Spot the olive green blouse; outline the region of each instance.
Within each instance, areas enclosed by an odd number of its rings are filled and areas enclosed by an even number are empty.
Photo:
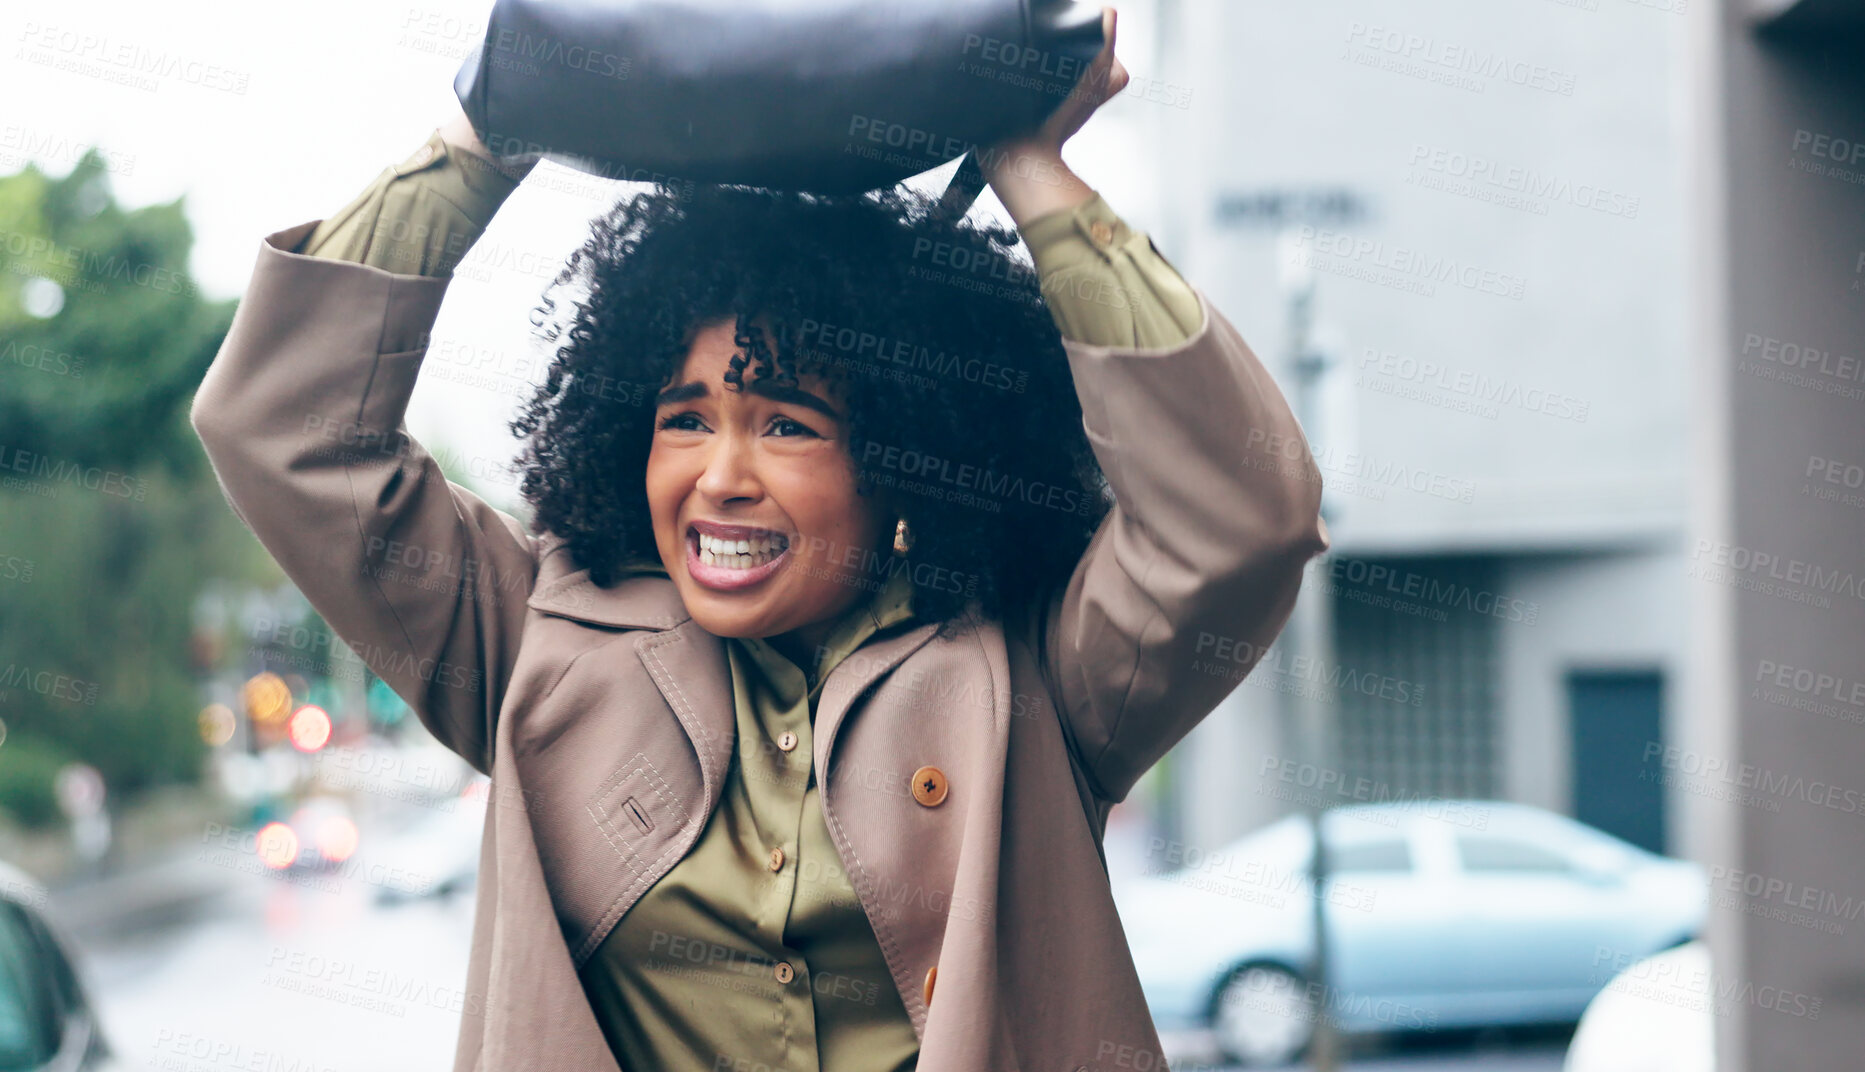
[[[718,805],[692,849],[619,920],[578,973],[617,1062],[632,1072],[707,1072],[721,1068],[824,1072],[904,1072],[915,1067],[919,1041],[871,927],[827,830],[814,777],[812,731],[821,685],[835,665],[878,632],[912,619],[910,577],[897,570],[837,622],[808,673],[760,638],[727,638],[738,744]],[[1185,341],[1202,326],[1198,298],[1140,231],[1131,229],[1097,196],[1021,225],[1057,328],[1068,338],[1101,345],[1163,347]],[[346,208],[318,225],[296,252],[364,263],[402,274],[450,276],[517,182],[491,161],[443,142],[437,132],[409,158],[385,171]],[[627,570],[666,574],[659,561],[637,560]]]

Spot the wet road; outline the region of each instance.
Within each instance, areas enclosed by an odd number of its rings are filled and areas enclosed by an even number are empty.
[[[379,891],[408,876],[404,867],[392,872],[387,862],[422,855],[408,849],[408,838],[454,847],[479,818],[462,815],[414,814],[392,836],[378,835],[378,852],[359,851],[352,867],[334,872],[301,872],[285,880],[250,866],[250,854],[224,853],[212,845],[194,847],[180,863],[222,879],[222,893],[195,904],[184,917],[128,934],[77,935],[84,973],[121,1069],[175,1072],[368,1072],[392,1070],[450,1072],[462,1010],[480,1008],[480,995],[463,993],[471,932],[474,892],[380,904]]]

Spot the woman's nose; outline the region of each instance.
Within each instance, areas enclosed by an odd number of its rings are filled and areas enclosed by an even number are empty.
[[[744,436],[731,431],[713,437],[697,489],[710,499],[721,502],[743,498],[756,499],[761,496],[761,484],[758,479],[751,441]]]

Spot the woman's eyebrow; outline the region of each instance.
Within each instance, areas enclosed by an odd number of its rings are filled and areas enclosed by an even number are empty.
[[[746,390],[775,401],[792,403],[818,412],[839,422],[843,418],[830,404],[818,396],[796,387],[776,383],[767,377],[752,380]],[[655,397],[656,408],[686,402],[706,395],[708,391],[705,381],[695,380],[661,390]]]
[[[664,389],[657,394],[655,404],[657,408],[689,401],[706,395],[707,388],[704,382],[696,380]]]
[[[752,381],[746,389],[775,401],[791,403],[819,412],[833,420],[841,421],[841,415],[827,402],[818,396],[793,386],[779,384],[762,377]]]

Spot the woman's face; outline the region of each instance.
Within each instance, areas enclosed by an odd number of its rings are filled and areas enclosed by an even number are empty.
[[[697,334],[681,367],[657,401],[653,438],[646,469],[646,487],[659,555],[695,622],[721,637],[770,637],[800,629],[808,644],[818,642],[817,630],[869,593],[878,555],[885,554],[895,519],[882,515],[873,497],[857,495],[856,469],[847,442],[845,405],[818,377],[802,375],[796,388],[780,387],[746,369],[745,390],[735,390],[722,380],[737,349],[731,319],[704,326]],[[714,552],[715,539],[728,542],[731,553]]]

